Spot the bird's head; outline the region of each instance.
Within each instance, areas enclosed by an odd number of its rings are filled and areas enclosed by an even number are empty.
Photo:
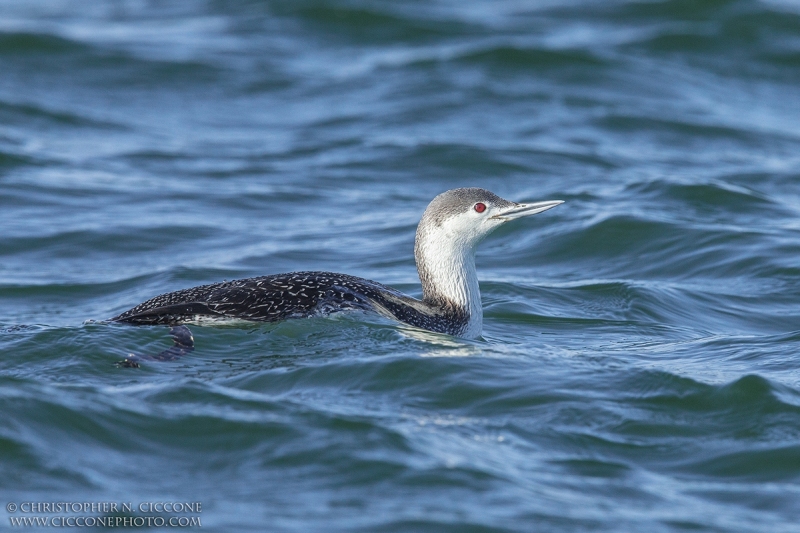
[[[450,244],[465,251],[473,251],[475,246],[495,229],[509,221],[543,212],[562,203],[558,200],[529,203],[518,203],[506,200],[485,189],[477,188],[460,188],[447,191],[436,196],[430,203],[424,213],[418,228],[416,238],[416,246],[446,246]]]

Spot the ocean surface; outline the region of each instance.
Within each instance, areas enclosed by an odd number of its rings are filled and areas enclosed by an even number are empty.
[[[0,528],[19,518],[200,518],[193,530],[296,532],[800,532],[800,4],[791,1],[689,0],[595,1],[447,0],[143,1],[3,0],[0,14]],[[484,336],[473,341],[419,332],[367,313],[235,327],[192,327],[198,349],[177,361],[122,368],[114,364],[130,353],[153,354],[171,345],[167,328],[113,325],[102,321],[160,293],[223,280],[300,270],[328,270],[366,277],[420,296],[413,254],[414,229],[429,200],[446,189],[478,185],[514,201],[566,200],[554,210],[508,224],[484,241],[476,255],[484,308]],[[41,502],[128,503],[131,509],[47,512]],[[201,503],[192,513],[147,506],[153,503]]]

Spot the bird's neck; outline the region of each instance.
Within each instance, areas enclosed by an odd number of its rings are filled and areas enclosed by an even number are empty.
[[[459,242],[446,239],[418,239],[415,248],[415,257],[423,291],[423,301],[445,314],[460,315],[467,319],[466,331],[461,335],[467,337],[478,337],[482,328],[482,311],[480,291],[475,266],[474,251],[472,247],[460,246]]]

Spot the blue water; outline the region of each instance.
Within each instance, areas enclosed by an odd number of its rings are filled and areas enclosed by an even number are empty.
[[[6,0],[0,6],[0,506],[0,523],[35,515],[6,507],[29,502],[202,502],[202,531],[634,531],[795,532],[800,521],[800,7],[788,1],[397,1],[95,2]],[[194,327],[197,350],[178,361],[124,369],[113,364],[131,353],[155,353],[170,345],[166,329],[97,323],[158,294],[204,283],[297,270],[332,270],[373,279],[420,296],[412,252],[415,227],[428,201],[445,189],[477,185],[515,201],[566,200],[562,207],[504,226],[482,244],[477,256],[485,316],[483,337],[474,341],[422,334],[375,316],[359,314],[239,327]]]

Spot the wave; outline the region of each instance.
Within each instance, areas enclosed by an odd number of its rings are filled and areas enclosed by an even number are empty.
[[[585,49],[550,49],[542,47],[525,47],[506,45],[488,46],[481,49],[459,54],[452,59],[459,62],[483,65],[492,68],[527,69],[540,69],[564,67],[596,68],[605,65],[607,62]]]
[[[651,28],[644,32],[645,36],[631,40],[622,49],[632,51],[643,50],[650,54],[692,56],[704,56],[711,60],[709,64],[720,70],[736,69],[738,75],[754,75],[768,73],[775,77],[796,80],[800,71],[785,67],[796,67],[798,52],[795,36],[800,32],[800,14],[796,10],[784,9],[777,3],[728,0],[709,2],[684,2],[680,0],[671,0],[662,2],[649,2],[631,3],[622,8],[612,10],[608,15],[612,20],[640,25],[649,24]]]
[[[38,105],[6,102],[0,102],[0,119],[7,124],[21,125],[34,128],[38,125],[71,127],[76,128],[92,128],[118,130],[128,129],[117,123],[95,119],[84,115],[66,111],[51,110]]]
[[[797,392],[772,383],[761,376],[750,374],[723,385],[707,385],[685,378],[657,373],[643,373],[623,383],[620,389],[631,398],[631,405],[647,413],[647,417],[621,427],[623,434],[631,436],[642,435],[668,437],[677,445],[682,441],[699,441],[712,440],[718,444],[700,452],[690,461],[679,460],[680,471],[696,476],[754,481],[776,481],[794,479],[800,471],[800,447],[793,443],[791,432],[787,433],[784,422],[800,415]],[[786,403],[780,397],[790,393],[794,398],[794,403]]]
[[[681,120],[640,116],[609,114],[595,121],[601,128],[611,131],[628,132],[656,135],[669,135],[668,142],[673,146],[682,144],[691,145],[719,140],[727,140],[752,144],[756,143],[761,144],[765,142],[764,133],[742,128],[737,128],[718,123],[704,123],[699,121]]]
[[[195,59],[175,59],[165,56],[145,55],[135,50],[127,51],[121,44],[105,41],[85,42],[56,35],[26,32],[0,32],[0,58],[7,62],[19,64],[19,68],[35,70],[47,76],[56,76],[73,71],[80,71],[82,77],[102,86],[133,88],[143,86],[158,86],[161,82],[188,86],[219,81],[224,71],[211,60]],[[78,84],[80,80],[69,80]]]
[[[434,38],[474,34],[480,31],[480,25],[451,17],[442,16],[432,9],[429,11],[421,6],[365,4],[358,6],[336,2],[316,1],[307,2],[274,2],[270,4],[270,12],[281,17],[290,17],[310,26],[312,30],[322,30],[331,36],[350,42],[370,42],[423,41]]]
[[[74,40],[50,34],[25,32],[0,32],[0,56],[39,55],[91,53],[92,47]]]
[[[4,151],[0,151],[0,170],[13,168],[22,166],[26,166],[39,164],[39,162],[36,158],[25,155],[15,153],[11,153]],[[1,175],[0,179],[2,179]]]

